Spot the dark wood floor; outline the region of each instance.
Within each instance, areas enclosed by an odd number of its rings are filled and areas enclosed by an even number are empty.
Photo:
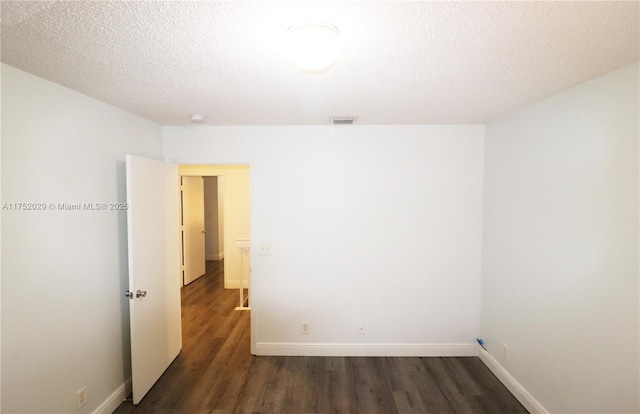
[[[258,357],[250,355],[250,311],[234,311],[238,298],[237,290],[224,290],[221,263],[207,261],[207,274],[184,288],[182,293],[183,349],[181,353],[137,407],[126,401],[116,410],[115,414],[219,414],[242,413],[358,413],[364,414],[445,413],[528,413],[478,358],[316,357]]]

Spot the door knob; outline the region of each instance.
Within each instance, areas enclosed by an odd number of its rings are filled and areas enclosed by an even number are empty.
[[[136,294],[136,298],[145,297],[146,297],[147,293],[146,291],[137,290]]]
[[[125,297],[129,297],[127,298],[133,299],[134,293],[128,290],[124,293],[124,294]]]
[[[205,234],[207,233],[206,230],[202,230],[202,233]]]

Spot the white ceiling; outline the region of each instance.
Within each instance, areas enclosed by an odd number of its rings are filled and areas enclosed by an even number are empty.
[[[640,59],[640,2],[584,1],[560,2],[310,1],[110,1],[64,1],[44,2],[1,1],[1,61],[68,87],[164,125],[187,125],[191,113],[205,114],[208,124],[245,125],[328,124],[331,116],[357,116],[357,124],[412,124],[483,123],[512,110]],[[290,63],[280,47],[288,26],[310,18],[328,21],[339,27],[343,48],[337,62],[324,74],[299,73]]]

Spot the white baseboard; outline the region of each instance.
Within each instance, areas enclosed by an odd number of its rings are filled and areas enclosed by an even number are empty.
[[[269,356],[375,356],[406,357],[410,356],[431,357],[466,356],[477,356],[477,345],[464,343],[445,344],[371,344],[355,343],[351,344],[339,343],[268,343],[256,343],[256,355]]]
[[[478,355],[484,363],[526,409],[532,414],[548,414],[549,412],[513,377],[508,372],[490,353],[480,347]]]
[[[210,261],[219,261],[223,259],[224,257],[224,252],[222,252],[218,254],[207,254],[205,258],[205,260]]]
[[[129,378],[110,395],[92,414],[112,414],[122,403],[131,392],[131,378]]]

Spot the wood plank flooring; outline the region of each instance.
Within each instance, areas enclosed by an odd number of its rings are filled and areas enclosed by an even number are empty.
[[[207,262],[207,274],[184,288],[182,293],[183,349],[181,353],[137,407],[126,401],[113,413],[118,414],[188,414],[345,413],[358,414],[481,413],[502,414],[528,413],[478,358],[316,357],[258,357],[250,355],[250,311],[236,311],[238,291],[223,289],[222,262]]]

